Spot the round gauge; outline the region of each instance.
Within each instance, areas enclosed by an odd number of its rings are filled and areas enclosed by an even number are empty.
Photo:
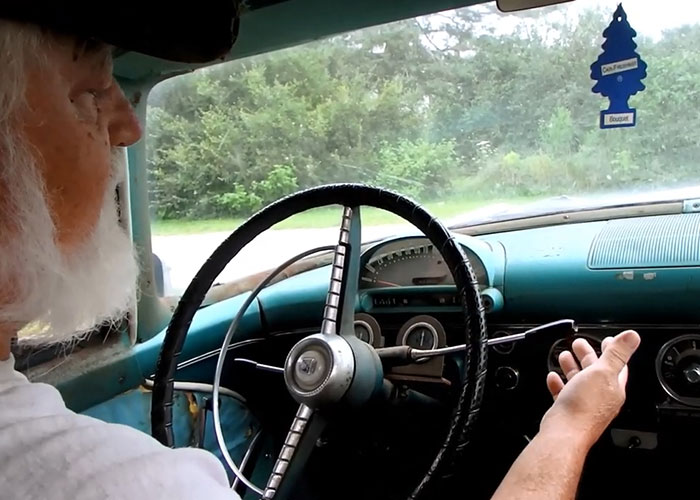
[[[427,323],[420,322],[411,326],[404,335],[402,344],[413,348],[422,350],[433,349],[438,345],[438,338],[437,333],[434,327]]]
[[[373,333],[370,326],[366,322],[362,321],[356,320],[354,326],[355,336],[361,340],[371,345],[373,342]]]
[[[383,347],[383,340],[381,336],[381,328],[375,318],[365,313],[359,313],[355,315],[354,328],[355,335],[361,340],[375,347]]]
[[[656,361],[656,373],[662,387],[668,395],[677,401],[692,406],[700,406],[700,334],[690,334],[677,337],[666,343],[659,351]]]
[[[360,289],[409,286],[448,285],[455,285],[452,276],[439,251],[426,238],[411,238],[396,241],[375,250],[369,260],[363,266],[360,278]],[[472,265],[479,283],[487,286],[488,282],[485,269],[477,256],[471,250],[464,248]]]
[[[411,319],[402,326],[397,337],[397,345],[406,345],[412,348],[421,350],[432,349],[445,345],[446,341],[445,331],[440,322],[431,316],[425,315],[421,315]]]
[[[548,371],[553,371],[560,375],[563,379],[564,375],[559,365],[559,356],[564,350],[572,351],[572,342],[578,338],[583,338],[587,340],[593,348],[599,357],[601,354],[601,341],[592,336],[584,335],[575,335],[557,340],[550,349],[548,357]]]

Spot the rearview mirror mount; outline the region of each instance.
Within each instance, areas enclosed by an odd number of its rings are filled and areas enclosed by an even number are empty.
[[[503,12],[511,12],[536,8],[551,5],[567,2],[572,0],[497,0],[497,7]]]

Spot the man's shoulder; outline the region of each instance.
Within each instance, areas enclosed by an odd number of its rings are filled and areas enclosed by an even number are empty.
[[[163,446],[150,436],[128,426],[108,423],[83,415],[77,414],[66,408],[59,392],[52,386],[27,381],[21,374],[10,374],[0,368],[0,465],[0,492],[13,492],[11,498],[33,499],[37,498],[151,498],[160,497],[167,492],[170,499],[193,498],[206,491],[212,499],[237,499],[228,487],[227,477],[221,464],[213,455],[203,450],[187,449],[173,450]]]

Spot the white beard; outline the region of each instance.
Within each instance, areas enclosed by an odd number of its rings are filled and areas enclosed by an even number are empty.
[[[114,149],[113,172],[108,184],[98,222],[93,232],[81,246],[65,256],[56,243],[54,225],[49,212],[42,185],[31,168],[25,169],[26,165],[19,165],[9,182],[16,212],[10,218],[14,226],[20,228],[19,234],[0,242],[0,284],[12,283],[10,301],[0,301],[0,323],[27,325],[19,332],[20,342],[35,344],[70,341],[81,337],[98,326],[119,321],[134,306],[138,269],[130,238],[119,224],[115,199],[115,188],[124,179],[125,168],[122,151]]]

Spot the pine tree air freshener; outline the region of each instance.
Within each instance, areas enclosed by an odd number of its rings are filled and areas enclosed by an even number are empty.
[[[620,3],[613,15],[613,20],[603,33],[603,37],[607,40],[602,45],[603,52],[591,66],[591,78],[597,81],[592,91],[609,98],[609,108],[600,112],[600,128],[632,127],[636,125],[636,110],[629,107],[628,101],[631,96],[646,89],[641,80],[645,78],[647,65],[636,52],[637,46],[633,39],[637,34],[627,20],[627,15]]]

